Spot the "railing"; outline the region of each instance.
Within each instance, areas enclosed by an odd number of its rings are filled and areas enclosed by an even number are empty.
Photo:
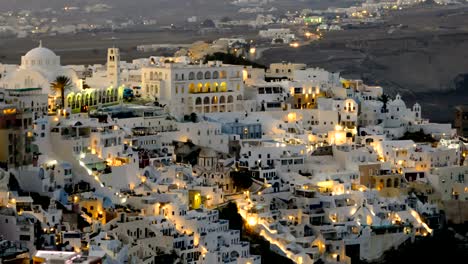
[[[20,231],[25,232],[29,232],[30,230],[30,228],[28,227],[20,227]]]

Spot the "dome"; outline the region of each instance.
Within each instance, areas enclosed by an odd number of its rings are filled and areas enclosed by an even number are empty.
[[[406,105],[404,101],[402,100],[400,95],[398,93],[396,97],[396,98],[389,103],[390,106],[401,107],[406,107]]]
[[[40,59],[44,60],[49,58],[50,59],[54,59],[57,57],[55,53],[49,49],[41,46],[31,50],[24,55],[25,59],[32,60],[32,59],[36,60],[40,60]]]
[[[25,68],[37,66],[41,67],[54,66],[58,66],[60,65],[60,61],[59,56],[57,56],[54,52],[49,49],[42,46],[41,42],[40,45],[26,53],[22,58],[22,67]]]
[[[218,157],[217,156],[217,152],[210,148],[202,148],[202,149],[199,154],[199,157],[210,158]]]

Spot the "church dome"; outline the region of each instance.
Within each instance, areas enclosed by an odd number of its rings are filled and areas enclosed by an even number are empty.
[[[42,46],[41,42],[39,46],[31,50],[25,54],[22,58],[22,66],[25,67],[29,67],[38,66],[42,67],[53,66],[58,66],[60,65],[60,61],[59,56],[57,56],[54,52],[49,49]]]
[[[399,107],[406,107],[406,105],[404,101],[402,100],[400,95],[398,93],[394,100],[392,100],[389,104],[390,106]]]
[[[199,154],[199,157],[208,158],[213,158],[217,157],[217,155],[216,151],[210,148],[202,148],[202,149]]]
[[[55,58],[56,56],[56,54],[52,51],[50,49],[46,48],[40,46],[40,47],[35,48],[26,53],[24,57],[27,59],[31,60],[32,59],[41,60],[39,59]]]

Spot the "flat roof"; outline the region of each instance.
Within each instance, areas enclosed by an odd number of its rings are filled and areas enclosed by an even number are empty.
[[[43,258],[47,260],[68,260],[74,256],[79,254],[73,252],[55,251],[51,251],[39,250],[35,255],[35,257]]]
[[[21,92],[35,91],[39,91],[43,89],[41,88],[17,88],[13,89],[6,89],[6,91]]]

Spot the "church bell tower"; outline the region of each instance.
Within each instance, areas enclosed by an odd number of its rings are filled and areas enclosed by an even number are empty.
[[[114,47],[108,49],[107,62],[107,77],[110,85],[114,87],[119,87],[120,83],[120,56],[119,49]]]

